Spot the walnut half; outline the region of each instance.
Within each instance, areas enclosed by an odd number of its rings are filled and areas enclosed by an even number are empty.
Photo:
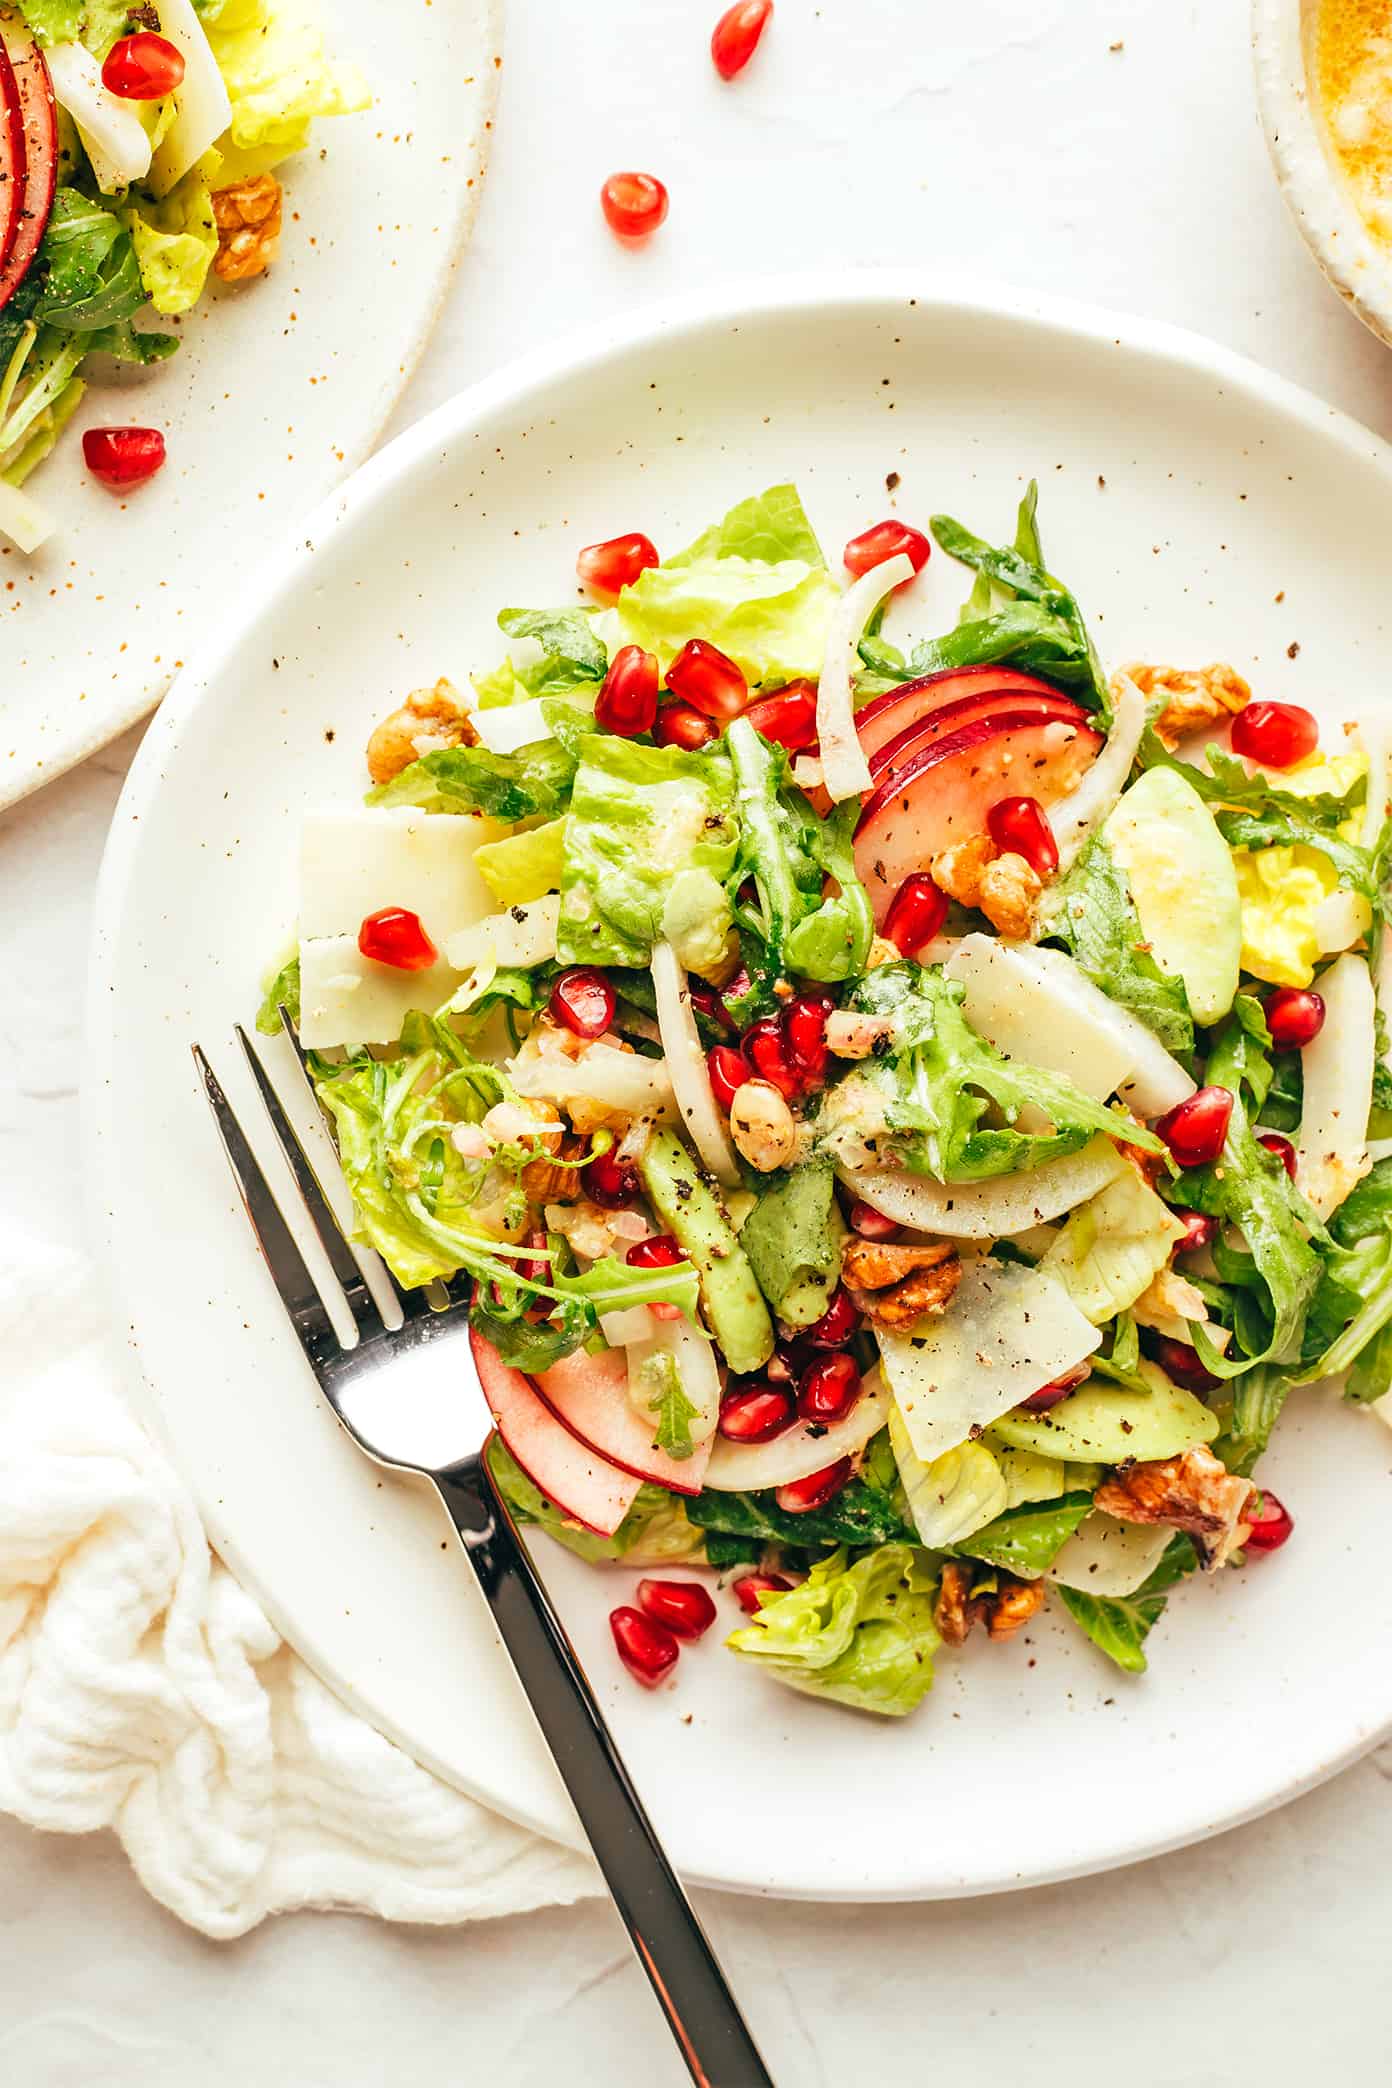
[[[1243,710],[1252,696],[1248,683],[1229,665],[1217,662],[1194,670],[1136,662],[1121,669],[1112,684],[1114,692],[1122,681],[1130,679],[1147,699],[1163,693],[1167,701],[1155,721],[1156,734],[1171,752],[1188,736]]]
[[[906,1243],[878,1242],[857,1237],[848,1242],[843,1253],[842,1280],[859,1310],[873,1323],[894,1330],[910,1327],[926,1315],[944,1313],[960,1281],[961,1269],[956,1249],[947,1243]]]
[[[478,736],[467,711],[450,681],[442,676],[433,687],[419,689],[409,694],[403,706],[389,715],[374,730],[367,743],[366,756],[369,773],[375,785],[389,782],[426,753],[453,746],[477,744]]]
[[[234,283],[263,273],[275,257],[282,228],[282,194],[279,182],[270,174],[263,174],[212,193],[212,206],[218,234],[218,250],[212,266],[219,279]]]
[[[989,1638],[999,1642],[1010,1638],[1044,1607],[1047,1592],[1042,1581],[1022,1581],[1001,1571],[996,1576],[997,1588],[976,1593],[971,1590],[975,1567],[971,1562],[945,1560],[933,1619],[944,1642],[955,1647],[963,1644],[977,1621],[985,1624]]]
[[[1096,1491],[1095,1506],[1121,1521],[1170,1526],[1191,1536],[1204,1569],[1214,1571],[1243,1540],[1248,1530],[1241,1515],[1255,1488],[1250,1480],[1232,1475],[1208,1449],[1199,1447],[1167,1459],[1142,1462],[1122,1467]]]

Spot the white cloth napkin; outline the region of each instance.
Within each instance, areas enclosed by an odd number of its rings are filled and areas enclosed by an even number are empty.
[[[146,1889],[188,1923],[214,1937],[236,1937],[276,1910],[347,1906],[396,1920],[449,1923],[571,1901],[600,1889],[589,1861],[527,1832],[434,1778],[339,1703],[283,1642],[257,1605],[210,1552],[192,1500],[166,1458],[123,1405],[99,1281],[79,1259],[0,1232],[0,1806],[34,1827],[72,1832],[114,1827]]]

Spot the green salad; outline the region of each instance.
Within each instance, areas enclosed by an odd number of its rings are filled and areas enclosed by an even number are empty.
[[[1045,562],[1032,486],[1001,546],[940,515],[923,532],[894,519],[853,538],[834,573],[793,486],[760,493],[667,558],[638,532],[581,552],[582,596],[557,609],[503,608],[501,659],[409,695],[371,734],[367,801],[310,812],[304,826],[298,939],[266,984],[262,1027],[294,1020],[356,1204],[357,1234],[407,1286],[444,1283],[469,1300],[475,1364],[496,1424],[487,1467],[514,1516],[618,1575],[614,1644],[638,1681],[659,1683],[725,1606],[728,1648],[770,1678],[862,1711],[900,1717],[926,1696],[942,1649],[1030,1634],[1045,1605],[1131,1673],[1180,1580],[1253,1568],[1290,1538],[1295,1519],[1256,1474],[1287,1396],[1335,1374],[1355,1406],[1392,1417],[1392,1088],[1380,1000],[1390,837],[1386,738],[1369,719],[1327,734],[1303,707],[1256,698],[1231,666],[1101,665],[1076,598]],[[967,572],[958,622],[913,644],[900,638],[933,546]]]

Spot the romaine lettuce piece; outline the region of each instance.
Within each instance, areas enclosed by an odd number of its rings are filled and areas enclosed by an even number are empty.
[[[916,1707],[933,1683],[932,1656],[940,1641],[932,1616],[938,1580],[929,1555],[907,1544],[885,1544],[852,1564],[843,1549],[813,1566],[805,1583],[764,1603],[755,1618],[725,1641],[736,1653],[762,1661],[769,1672],[792,1687],[880,1715],[901,1717]]]
[[[223,162],[218,175],[219,187],[237,183],[265,172],[308,144],[315,118],[348,114],[371,107],[372,94],[358,69],[329,59],[316,9],[306,0],[202,0],[198,13],[231,101],[231,122],[225,140],[219,146]]]
[[[559,889],[564,844],[565,820],[556,819],[480,846],[474,851],[473,862],[493,895],[503,907],[528,903]]]
[[[1072,1213],[1038,1265],[1062,1284],[1080,1310],[1098,1327],[1133,1305],[1168,1262],[1173,1246],[1183,1234],[1183,1224],[1134,1168],[1129,1167],[1097,1195]]]

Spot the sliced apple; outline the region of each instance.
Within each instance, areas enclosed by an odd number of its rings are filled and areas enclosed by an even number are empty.
[[[855,839],[856,868],[871,898],[877,924],[881,924],[904,877],[929,867],[934,856],[957,842],[986,832],[989,809],[1004,797],[1029,795],[1046,806],[1072,791],[1101,748],[1103,736],[1092,727],[1007,709],[973,722],[926,747],[870,794],[862,812]]]
[[[653,1443],[653,1424],[638,1413],[628,1398],[628,1354],[623,1350],[612,1349],[592,1355],[579,1350],[535,1377],[534,1388],[546,1406],[579,1441],[621,1471],[639,1480],[649,1480],[676,1493],[699,1494],[710,1453],[709,1441],[696,1447],[689,1459],[679,1460],[658,1449]]]
[[[25,180],[26,158],[23,113],[18,86],[6,46],[0,34],[0,269],[8,259],[17,227]]]
[[[490,1343],[472,1329],[470,1337],[473,1356],[487,1404],[507,1449],[541,1492],[566,1515],[599,1535],[610,1536],[619,1527],[637,1495],[641,1480],[618,1470],[586,1446],[553,1413],[524,1374],[503,1363]]]
[[[1054,695],[1015,694],[1003,699],[997,692],[988,691],[977,697],[965,697],[931,711],[908,725],[870,758],[874,789],[880,789],[915,761],[919,753],[980,719],[990,717],[1006,706],[1016,715],[1080,726],[1089,724],[1088,713],[1074,703]]]
[[[877,1367],[866,1375],[860,1397],[847,1415],[831,1426],[799,1426],[765,1444],[739,1444],[717,1435],[705,1476],[706,1489],[737,1492],[766,1490],[807,1478],[847,1455],[857,1453],[887,1422],[890,1400]]]
[[[994,695],[1001,697],[995,708],[1016,707],[1006,700],[1022,695],[1070,702],[1062,690],[1031,674],[990,664],[957,670],[947,670],[907,682],[873,699],[856,714],[857,733],[873,771],[877,753],[912,725],[938,713]]]
[[[27,26],[16,14],[0,11],[0,40],[4,44],[19,103],[23,141],[23,188],[8,250],[0,271],[0,310],[6,305],[26,275],[42,242],[52,208],[57,172],[57,132],[54,96],[46,62]]]

